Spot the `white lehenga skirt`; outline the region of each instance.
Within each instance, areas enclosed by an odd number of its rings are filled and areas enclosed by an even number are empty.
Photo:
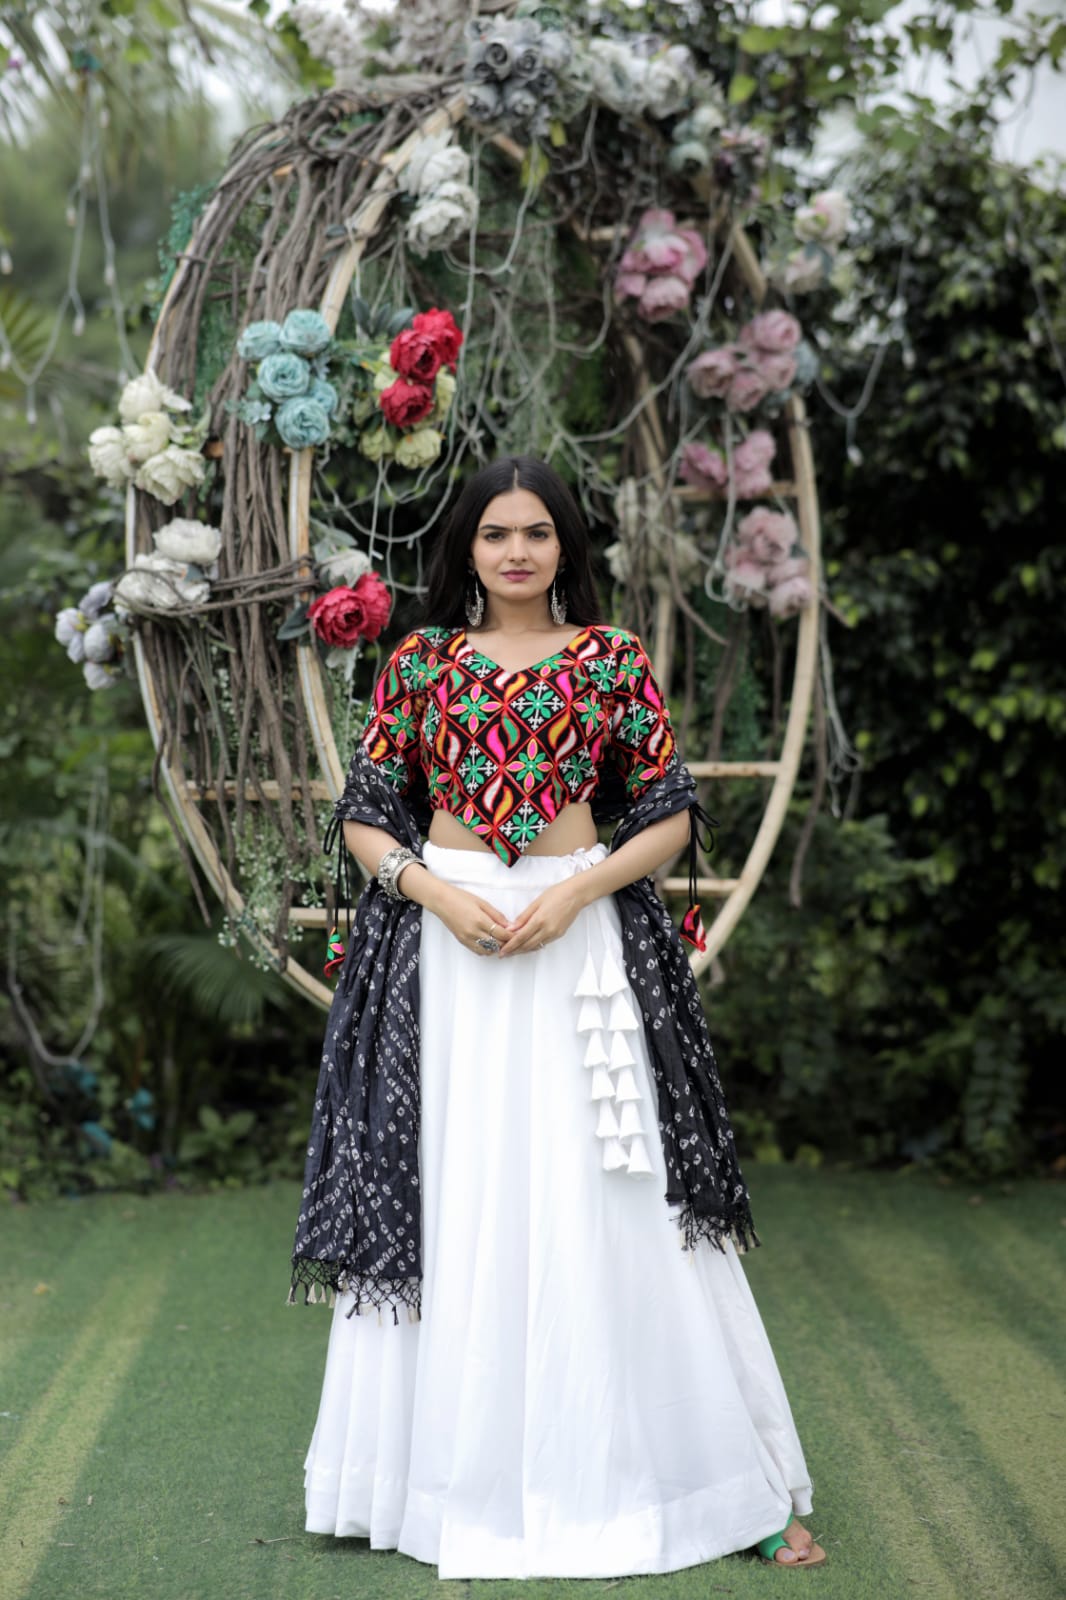
[[[337,1296],[319,1411],[305,1466],[306,1530],[360,1538],[438,1566],[440,1578],[609,1577],[672,1571],[746,1548],[810,1509],[810,1482],[782,1382],[737,1253],[703,1244],[687,1253],[668,1207],[653,1080],[623,973],[618,911],[609,896],[580,915],[564,938],[535,953],[498,961],[464,951],[436,916],[424,914],[421,946],[423,1305],[420,1323],[375,1312],[351,1316],[352,1294]],[[509,869],[493,855],[428,846],[426,864],[511,917],[548,886],[602,858],[603,846],[565,857],[527,856]]]

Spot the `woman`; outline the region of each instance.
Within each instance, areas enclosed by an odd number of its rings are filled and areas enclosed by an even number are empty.
[[[605,1577],[675,1570],[758,1544],[763,1557],[791,1567],[820,1565],[825,1555],[790,1513],[810,1510],[810,1483],[780,1378],[733,1243],[757,1243],[692,971],[648,876],[693,841],[700,812],[647,658],[636,635],[600,622],[583,519],[567,488],[548,466],[519,456],[486,467],[465,486],[436,548],[427,580],[430,623],[398,645],[377,682],[370,717],[335,813],[348,848],[372,877],[357,910],[327,1030],[294,1257],[293,1286],[336,1295],[321,1404],[305,1467],[307,1530],[363,1538],[438,1566],[440,1578]],[[621,817],[609,850],[597,841],[596,818]]]

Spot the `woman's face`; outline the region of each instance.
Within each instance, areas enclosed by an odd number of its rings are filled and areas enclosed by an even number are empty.
[[[552,518],[542,500],[530,490],[516,489],[495,497],[485,506],[470,546],[471,563],[488,595],[509,603],[539,600],[546,610],[548,593],[559,566],[562,551]]]

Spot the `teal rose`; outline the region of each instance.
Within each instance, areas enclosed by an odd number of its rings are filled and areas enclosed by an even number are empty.
[[[282,328],[277,322],[270,320],[252,322],[243,331],[238,341],[237,352],[245,361],[260,362],[276,352],[280,347]]]
[[[321,406],[331,418],[335,412],[338,404],[338,395],[334,386],[323,379],[315,379],[312,384],[307,397]]]
[[[292,449],[299,450],[323,444],[329,438],[330,428],[329,414],[321,404],[309,395],[302,395],[290,399],[280,406],[275,417],[275,425],[283,443]]]
[[[318,311],[307,309],[297,309],[288,314],[280,331],[281,348],[303,356],[314,356],[325,350],[332,343],[332,333],[324,317]]]
[[[282,350],[266,358],[260,365],[258,371],[258,381],[260,389],[271,400],[284,401],[294,397],[306,395],[311,385],[311,371],[308,363],[298,355]]]

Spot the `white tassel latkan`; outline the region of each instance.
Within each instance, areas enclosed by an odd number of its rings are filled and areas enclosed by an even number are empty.
[[[604,956],[599,973],[590,948],[573,994],[579,1001],[577,1032],[587,1037],[583,1065],[590,1070],[590,1099],[597,1108],[596,1136],[601,1143],[603,1168],[608,1171],[624,1171],[627,1175],[640,1176],[652,1174],[638,1105],[643,1099],[634,1074],[636,1059],[626,1035],[637,1031],[641,1025],[631,1003],[625,973],[610,951]]]

